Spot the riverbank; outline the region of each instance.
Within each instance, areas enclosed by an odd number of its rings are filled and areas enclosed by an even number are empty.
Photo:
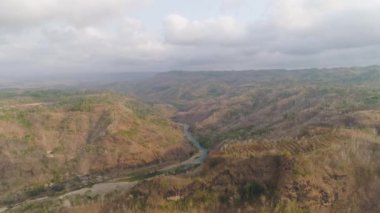
[[[158,169],[157,167],[149,169],[146,171],[136,172],[123,177],[118,177],[111,180],[106,180],[102,182],[95,183],[90,186],[84,186],[63,194],[43,197],[45,199],[38,198],[26,200],[7,207],[0,208],[4,212],[11,210],[21,210],[25,204],[30,205],[44,202],[65,204],[70,203],[70,197],[85,196],[94,197],[98,196],[102,197],[115,191],[121,191],[126,192],[141,182],[162,175],[173,175],[183,173],[200,165],[207,159],[208,150],[202,147],[189,130],[189,126],[184,123],[183,128],[184,134],[188,142],[192,144],[198,151],[190,158],[181,162],[165,166]]]

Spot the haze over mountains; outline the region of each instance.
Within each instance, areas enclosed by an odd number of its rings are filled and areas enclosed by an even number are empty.
[[[99,87],[103,86],[120,81],[126,82],[139,80],[154,76],[156,73],[142,72],[144,73],[136,72],[131,72],[129,73],[82,73],[60,74],[53,73],[47,74],[39,74],[23,75],[8,73],[1,74],[0,79],[1,84],[0,87],[3,88],[37,88],[41,87],[50,88],[63,88],[72,87],[84,89],[89,88]]]
[[[380,24],[380,0],[191,0],[0,0],[0,212],[45,213],[110,213],[190,212],[315,213],[380,213]]]
[[[377,212],[380,189],[379,165],[380,153],[379,134],[380,116],[380,66],[343,68],[294,70],[213,71],[194,72],[174,71],[154,74],[134,75],[122,74],[110,75],[99,85],[98,80],[85,84],[80,80],[59,89],[51,89],[59,80],[26,89],[15,87],[0,90],[0,155],[1,183],[3,194],[0,198],[0,206],[12,212],[153,212],[206,212],[235,211],[239,209],[244,212]],[[183,124],[190,125],[190,131],[182,132]]]

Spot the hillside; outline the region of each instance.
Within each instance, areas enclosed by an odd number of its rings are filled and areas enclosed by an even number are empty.
[[[139,186],[129,196],[136,198],[131,201],[125,197],[109,203],[104,209],[111,208],[126,210],[131,207],[148,211],[192,211],[217,212],[228,209],[232,212],[238,209],[249,212],[338,212],[377,212],[380,208],[377,203],[380,190],[379,181],[380,168],[378,162],[379,158],[380,94],[380,66],[360,68],[351,68],[228,72],[171,72],[158,75],[154,78],[139,84],[133,93],[146,101],[158,103],[163,102],[172,104],[177,110],[172,119],[188,123],[202,144],[212,149],[209,159],[199,172],[189,176],[160,178]],[[179,183],[173,186],[168,186],[168,182]]]
[[[100,196],[89,192],[62,199],[46,199],[16,208],[14,212],[22,212],[30,210],[52,212],[267,212],[378,212],[380,208],[378,203],[380,191],[380,86],[380,67],[355,68],[226,72],[174,72],[162,73],[153,78],[141,81],[132,87],[119,82],[110,86],[113,90],[124,91],[137,99],[127,99],[125,107],[133,112],[132,117],[152,128],[174,129],[169,133],[183,140],[178,128],[170,122],[156,122],[156,116],[170,117],[176,122],[189,124],[191,131],[199,142],[209,149],[207,160],[200,166],[187,169],[179,169],[171,173],[160,172],[154,169],[148,174],[144,173],[125,180],[129,184],[126,189],[108,191]],[[103,110],[87,110],[88,101],[78,107],[87,113],[96,111],[98,121],[87,133],[86,141],[96,145],[99,137],[107,141],[101,130],[109,123],[107,114]],[[171,146],[167,143],[161,143],[154,149],[180,147],[162,159],[172,159],[187,156],[191,152],[181,142]],[[52,108],[55,102],[47,99],[42,106],[39,101],[28,102],[28,106],[47,108]],[[104,107],[103,100],[109,100],[109,95],[101,94],[95,102]],[[120,109],[116,103],[120,103],[120,96],[113,96],[112,109]],[[76,103],[71,100],[69,105],[62,101],[56,109],[61,109]],[[124,121],[119,119],[115,129],[125,126]],[[126,138],[141,135],[127,131]],[[137,162],[128,155],[122,156],[129,162]],[[141,134],[142,141],[152,131]],[[15,105],[8,101],[7,106]],[[109,156],[109,152],[101,156]]]
[[[327,129],[316,129],[298,140],[280,141],[248,141],[225,144],[220,150],[216,150],[211,153],[207,162],[199,172],[189,176],[165,177],[156,179],[137,186],[130,193],[111,199],[97,207],[102,213],[111,210],[117,212],[141,211],[176,212],[182,211],[189,212],[234,212],[239,209],[245,212],[375,212],[380,208],[378,204],[380,189],[378,172],[380,168],[378,164],[380,147],[377,135],[373,132],[344,129],[338,129],[333,132]]]
[[[319,126],[350,126],[355,120],[353,113],[362,111],[375,110],[379,109],[380,103],[380,66],[361,68],[314,69],[304,70],[275,70],[231,72],[171,72],[158,75],[154,78],[138,84],[133,93],[147,101],[169,103],[179,109],[173,119],[191,124],[194,130],[205,145],[210,146],[220,143],[225,139],[236,138],[265,137],[291,137],[302,134],[303,128],[310,125]]]
[[[22,200],[24,196],[36,196],[43,195],[46,190],[52,188],[56,191],[63,191],[71,185],[77,182],[82,183],[93,179],[91,175],[95,174],[97,179],[105,179],[112,176],[116,176],[123,171],[127,171],[149,165],[157,165],[161,163],[183,159],[190,155],[193,149],[189,144],[185,142],[181,127],[167,119],[165,107],[147,105],[130,98],[119,95],[107,93],[97,93],[50,91],[36,91],[28,92],[16,90],[1,91],[0,108],[0,189],[1,193],[0,200],[3,203],[11,202],[18,199]],[[65,182],[70,184],[60,184]]]

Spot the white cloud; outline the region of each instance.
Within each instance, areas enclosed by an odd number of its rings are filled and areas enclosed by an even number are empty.
[[[291,30],[308,30],[313,28],[322,24],[327,20],[338,18],[353,18],[349,16],[339,17],[342,14],[357,12],[370,14],[370,16],[377,14],[374,12],[380,8],[380,1],[376,0],[356,1],[358,0],[273,0],[272,11],[271,15],[278,27]],[[348,21],[342,20],[343,23],[349,23]],[[354,18],[361,18],[357,16]]]
[[[239,9],[244,3],[246,1],[242,0],[222,0],[221,5],[221,10],[224,11],[230,12],[231,11],[235,11]]]
[[[333,49],[344,49],[372,45],[376,45],[380,43],[380,24],[374,20],[379,20],[380,16],[378,12],[380,8],[380,2],[375,0],[369,0],[365,2],[350,0],[324,0],[320,1],[312,0],[284,0],[275,2],[272,17],[274,23],[272,27],[276,29],[277,38],[272,48],[285,52],[298,54],[311,53],[317,53]]]
[[[163,55],[165,50],[161,41],[153,35],[145,31],[143,24],[137,20],[129,18],[124,18],[110,24],[103,24],[90,26],[60,25],[44,25],[30,29],[21,33],[0,34],[0,51],[7,54],[0,54],[0,67],[4,64],[16,64],[20,65],[25,64],[23,71],[29,70],[33,67],[40,67],[40,69],[57,69],[68,69],[68,71],[84,71],[97,70],[101,69],[104,71],[120,70],[120,66],[111,64],[116,62],[123,65],[123,69],[131,69],[138,63],[144,64],[144,69],[148,69],[149,60],[155,60]]]
[[[34,26],[45,22],[58,21],[62,21],[80,25],[87,24],[91,24],[95,22],[101,21],[105,18],[110,17],[114,17],[122,14],[127,11],[149,3],[149,0],[69,0],[9,0],[0,0],[0,27],[17,27]]]
[[[166,40],[170,43],[178,44],[191,45],[225,44],[229,44],[236,43],[241,41],[245,35],[245,27],[232,17],[227,16],[223,17],[210,18],[205,20],[195,20],[191,21],[177,14],[173,14],[166,17],[165,22],[165,36]]]
[[[32,0],[0,0],[0,71],[5,72],[12,68],[26,72],[30,70],[61,70],[80,71],[103,70],[107,71],[118,70],[144,70],[199,69],[239,69],[285,67],[300,67],[346,65],[380,64],[377,52],[380,52],[380,1],[376,0],[359,1],[355,0],[272,0],[266,11],[262,11],[263,17],[251,22],[246,22],[250,18],[239,18],[239,10],[249,3],[244,0],[212,0],[218,13],[213,9],[187,13],[175,8],[161,8],[165,13],[155,13],[156,8],[148,7],[151,2],[157,1],[156,6],[161,4],[167,7],[171,5],[169,0]],[[204,2],[200,0],[188,1],[182,0],[183,8],[198,4],[200,10]],[[152,27],[151,19],[163,21],[161,28],[156,26]]]

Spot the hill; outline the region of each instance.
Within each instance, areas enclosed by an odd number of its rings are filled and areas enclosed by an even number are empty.
[[[4,203],[21,200],[25,197],[40,196],[52,189],[56,191],[63,191],[67,188],[74,188],[78,185],[89,184],[96,179],[104,179],[116,176],[123,171],[128,171],[148,165],[158,165],[165,162],[180,160],[190,155],[193,149],[185,140],[182,131],[182,127],[170,121],[166,116],[168,112],[164,107],[148,105],[124,96],[108,93],[73,92],[53,91],[36,91],[28,92],[16,90],[1,91],[0,108],[0,189],[1,193],[0,200]]]
[[[204,146],[209,148],[209,154],[205,162],[198,168],[171,173],[153,173],[136,177],[142,182],[124,190],[115,190],[102,196],[80,195],[68,198],[68,203],[60,200],[38,202],[20,207],[19,211],[28,210],[66,212],[255,212],[378,212],[380,208],[378,203],[380,191],[380,139],[380,66],[345,68],[296,70],[272,70],[232,72],[171,72],[158,74],[153,78],[143,80],[133,86],[118,82],[110,87],[116,91],[125,91],[131,96],[145,103],[134,108],[137,115],[147,106],[163,106],[171,112],[160,111],[164,117],[171,117],[174,121],[189,124],[191,131]],[[88,141],[97,141],[98,136],[95,132],[102,128],[107,117],[102,117],[102,121],[88,132]]]
[[[304,127],[312,125],[317,126],[349,126],[357,120],[355,112],[377,110],[380,105],[380,67],[375,66],[363,68],[311,69],[307,70],[276,70],[229,72],[171,72],[158,75],[154,78],[140,83],[132,92],[137,96],[147,101],[169,103],[179,109],[173,119],[191,124],[194,130],[205,145],[211,146],[229,138],[272,137],[295,136],[302,133]]]
[[[332,131],[328,129],[316,129],[298,140],[278,141],[255,141],[251,140],[228,143],[217,150],[212,151],[206,163],[200,171],[191,175],[172,177],[161,177],[137,186],[131,192],[109,200],[97,207],[102,213],[111,210],[117,212],[141,211],[147,212],[234,212],[239,209],[244,212],[376,212],[380,208],[378,204],[380,189],[378,172],[380,168],[378,163],[380,146],[376,133],[342,128]]]
[[[379,172],[380,80],[380,66],[345,68],[294,70],[275,70],[228,72],[171,72],[158,75],[154,78],[142,82],[132,91],[134,95],[154,103],[169,103],[176,107],[177,111],[173,116],[174,120],[190,124],[201,143],[212,150],[208,160],[199,173],[190,176],[159,178],[139,186],[130,194],[137,199],[132,202],[117,200],[104,208],[124,209],[128,207],[142,208],[134,204],[142,204],[144,211],[157,210],[218,212],[228,209],[232,212],[238,209],[250,212],[305,212],[333,212],[342,211],[365,212],[377,212],[380,208],[377,203],[379,191]],[[169,181],[179,184],[170,187],[166,185]],[[170,198],[179,194],[174,201]],[[154,189],[163,189],[156,193]]]

